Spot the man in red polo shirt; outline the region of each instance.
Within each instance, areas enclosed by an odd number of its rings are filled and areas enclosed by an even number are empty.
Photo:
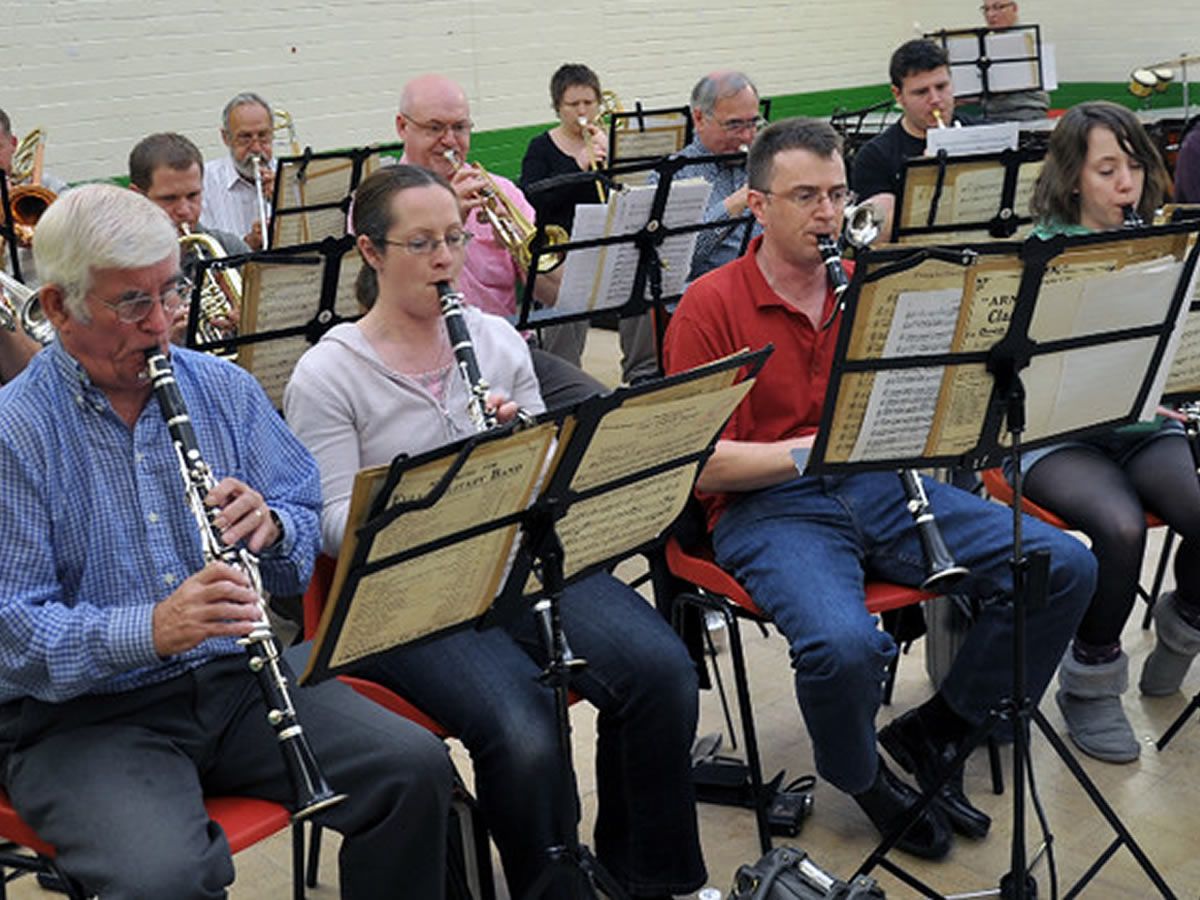
[[[745,348],[775,347],[752,389],[732,417],[698,481],[717,561],[742,583],[790,641],[798,701],[811,737],[817,769],[826,780],[852,796],[883,833],[916,802],[915,791],[885,767],[876,750],[875,720],[887,665],[897,651],[891,636],[877,629],[863,602],[866,577],[917,586],[925,577],[922,553],[898,477],[889,471],[818,477],[799,474],[791,451],[811,446],[819,423],[838,331],[834,299],[817,245],[819,235],[839,236],[848,193],[839,137],[825,122],[797,119],[776,123],[761,133],[750,150],[748,205],[764,229],[744,256],[696,280],[685,293],[666,335],[665,360],[669,373],[681,371]],[[972,570],[959,589],[980,602],[982,610],[944,683],[930,700],[884,727],[878,738],[890,755],[925,787],[935,782],[962,742],[1010,689],[1012,614],[1008,511],[944,484],[929,481],[924,485],[944,535],[957,560]],[[1050,603],[1028,613],[1028,688],[1035,700],[1045,688],[1092,593],[1095,565],[1084,545],[1054,529],[1026,518],[1026,545],[1051,551]],[[986,834],[991,820],[964,796],[959,772],[940,790],[936,803],[909,828],[899,847],[931,859],[943,856],[951,846],[950,830],[978,839]]]

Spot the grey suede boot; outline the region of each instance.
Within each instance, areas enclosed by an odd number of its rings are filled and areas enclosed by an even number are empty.
[[[1179,616],[1175,592],[1169,592],[1161,595],[1155,604],[1153,615],[1157,637],[1156,645],[1146,660],[1139,684],[1142,693],[1151,696],[1166,696],[1178,691],[1194,657],[1200,652],[1200,631],[1183,621]]]
[[[1140,747],[1122,707],[1121,696],[1128,687],[1129,660],[1124,651],[1112,662],[1093,665],[1080,663],[1069,648],[1059,668],[1059,688],[1056,699],[1065,720],[1070,738],[1085,754],[1104,761],[1118,763],[1132,762],[1139,757]]]

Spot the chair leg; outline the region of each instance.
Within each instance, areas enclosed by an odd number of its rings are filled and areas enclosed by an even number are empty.
[[[1168,528],[1160,555],[1150,593],[1147,595],[1139,586],[1139,591],[1147,602],[1147,607],[1143,617],[1142,626],[1143,630],[1149,629],[1152,618],[1153,608],[1159,597],[1170,559],[1176,535],[1174,531]]]
[[[317,887],[320,859],[320,853],[322,834],[322,826],[314,822],[311,829],[307,865],[303,873],[303,884],[309,888]]]
[[[730,647],[733,666],[748,769],[750,774],[756,820],[759,836],[761,852],[766,855],[772,848],[772,840],[767,813],[768,799],[764,793],[762,768],[752,710],[740,626],[737,615],[732,615],[729,620],[730,634]]]
[[[305,900],[305,838],[303,822],[293,822],[291,826],[292,842],[292,870],[293,896],[294,900]],[[318,827],[314,825],[314,831]]]

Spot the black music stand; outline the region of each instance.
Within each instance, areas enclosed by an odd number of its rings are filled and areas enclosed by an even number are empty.
[[[898,243],[953,243],[991,238],[1009,239],[1033,226],[1028,203],[1045,155],[1044,148],[1026,147],[995,152],[964,155],[909,158],[905,162],[896,199],[892,241]]]
[[[748,244],[755,219],[748,213],[729,221],[706,222],[679,217],[671,207],[673,185],[690,167],[710,163],[736,165],[744,163],[744,152],[700,157],[679,156],[654,162],[613,165],[604,173],[612,185],[635,173],[655,173],[657,179],[647,213],[632,230],[548,247],[536,246],[520,299],[516,327],[524,329],[582,320],[591,321],[610,317],[614,312],[620,319],[656,311],[656,349],[661,372],[662,339],[667,325],[669,307],[681,297],[691,265],[693,245],[688,236],[698,232],[743,228],[742,251]],[[553,253],[569,253],[600,249],[596,278],[588,284],[601,284],[600,268],[609,263],[615,271],[610,290],[565,310],[571,303],[560,288],[560,303],[552,308],[539,308],[533,296],[539,257]],[[624,199],[610,195],[609,204],[620,203]],[[581,206],[576,208],[576,232],[580,221]],[[648,185],[629,189],[649,191]],[[664,278],[670,279],[672,287],[664,285]]]
[[[1200,244],[1186,245],[1200,223],[1137,233],[1119,232],[1004,245],[906,250],[898,248],[869,253],[857,268],[849,291],[822,422],[808,468],[821,473],[951,464],[981,468],[1010,458],[1018,474],[1024,432],[1031,427],[1033,447],[1137,419],[1160,397],[1200,252]],[[1036,896],[1036,884],[1028,874],[1025,844],[1025,793],[1032,720],[1118,836],[1066,896],[1075,896],[1123,844],[1164,897],[1175,896],[1063,741],[1027,697],[1025,678],[1025,612],[1029,604],[1046,601],[1050,559],[1044,554],[1025,557],[1021,543],[1020,474],[1014,485],[1013,520],[1014,627],[1012,696],[1001,701],[960,749],[943,776],[854,873],[863,876],[879,865],[928,898],[943,896],[888,859],[886,855],[971,753],[1002,720],[1014,722],[1012,866],[1000,881],[999,894],[1020,900]],[[1078,316],[1059,321],[1038,302],[1044,285],[1062,287],[1066,267],[1077,265],[1077,298],[1060,291],[1053,304],[1077,302],[1079,311],[1102,300],[1102,275],[1087,276],[1082,267],[1109,251],[1117,261],[1153,260],[1169,253],[1177,262],[1155,285],[1169,285],[1172,292],[1143,314],[1112,321]],[[1138,350],[1124,358],[1141,362],[1124,368],[1125,390],[1107,402],[1071,415],[1039,402],[1033,426],[1028,423],[1024,376],[1039,391],[1071,383],[1069,377],[1048,374],[1056,365],[1069,372],[1073,363],[1095,353],[1117,355],[1124,347]],[[925,336],[939,317],[946,339],[939,349]],[[894,447],[863,433],[869,428],[892,429]],[[914,341],[890,343],[907,319]],[[959,269],[960,299],[945,295]],[[918,429],[916,436],[904,435],[896,426]],[[1085,285],[1090,276],[1097,278],[1092,294]],[[968,401],[983,394],[986,403]],[[914,402],[913,391],[927,395]]]
[[[19,256],[19,247],[11,211],[11,203],[9,177],[7,173],[0,169],[0,239],[4,239],[10,258],[10,273],[17,281],[22,281],[21,268]]]
[[[237,363],[256,376],[277,408],[281,408],[283,389],[299,356],[337,323],[356,319],[361,313],[354,295],[354,282],[361,263],[353,236],[347,235],[298,246],[273,249],[238,256],[204,259],[197,265],[184,342],[185,347],[237,357]],[[236,334],[221,340],[204,340],[198,332],[204,286],[210,271],[236,271],[243,282],[241,318]]]
[[[279,158],[271,205],[269,232],[271,248],[318,243],[326,238],[339,238],[347,234],[348,217],[354,191],[364,178],[381,165],[384,157],[399,156],[403,146],[399,142],[334,151],[316,152],[307,146],[301,154]]]
[[[415,567],[412,593],[434,590],[424,572],[454,574],[457,612],[433,626],[425,619],[419,639],[431,638],[446,628],[491,627],[531,613],[537,617],[549,661],[541,679],[554,690],[564,785],[565,821],[574,821],[576,796],[567,707],[567,679],[586,662],[572,655],[560,627],[558,603],[564,584],[608,568],[615,561],[659,543],[689,496],[696,475],[729,415],[751,386],[750,380],[770,351],[743,353],[677,376],[586,400],[573,410],[548,412],[528,430],[500,429],[374,471],[375,493],[357,483],[351,512],[369,503],[370,515],[343,553],[304,679],[320,680],[348,670],[359,660],[393,649],[395,637],[384,634],[353,635],[356,604],[379,604],[379,610],[360,614],[370,624],[382,623],[391,574],[403,575],[402,566]],[[571,885],[571,896],[626,897],[578,838],[576,826],[547,851],[547,865],[527,896],[531,900]],[[436,518],[440,506],[469,510],[473,502],[466,494],[483,478],[486,491],[492,471],[515,481],[512,500],[481,516]],[[535,490],[546,455],[526,451],[535,445],[553,454],[550,471]],[[629,438],[641,449],[635,461],[628,452]],[[506,443],[517,444],[517,452],[503,458]],[[407,540],[393,540],[395,529],[406,529]],[[405,523],[413,514],[427,516],[413,526]],[[520,542],[513,556],[511,537],[519,531]],[[514,474],[510,466],[519,460],[525,469]],[[505,572],[503,589],[496,593],[497,579]],[[610,527],[618,511],[623,527]],[[530,504],[525,489],[537,492]],[[748,376],[734,385],[740,371]]]
[[[1008,28],[994,29],[985,27],[944,30],[926,34],[925,37],[941,44],[947,51],[955,96],[978,96],[986,119],[988,98],[999,94],[1042,90],[1044,82],[1040,28],[1036,25],[1018,25]]]

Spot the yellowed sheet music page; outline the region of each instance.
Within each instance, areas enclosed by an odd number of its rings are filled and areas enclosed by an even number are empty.
[[[975,447],[978,442],[992,390],[993,380],[984,363],[947,367],[942,391],[926,451],[931,456],[960,455]]]
[[[1004,164],[997,162],[965,164],[957,167],[958,173],[953,186],[953,222],[987,222],[997,216],[1000,210],[1005,174]]]
[[[359,582],[330,659],[332,665],[342,665],[367,655],[476,617],[487,609],[499,588],[518,529],[511,525],[377,571]],[[473,525],[520,511],[528,505],[557,431],[551,422],[475,447],[443,496],[431,508],[411,510],[399,516],[376,534],[367,562],[374,561],[462,531]],[[405,473],[387,506],[427,496],[456,458],[451,454]],[[350,535],[368,511],[371,490],[357,482],[346,535]],[[354,550],[352,540],[341,551],[332,597],[340,603],[340,587]],[[366,482],[372,475],[360,473]]]
[[[686,131],[686,124],[681,121],[677,124],[649,126],[643,131],[633,126],[625,129],[618,129],[612,155],[614,162],[636,158],[648,158],[671,155],[682,150]]]
[[[295,264],[276,264],[249,262],[242,267],[245,294],[240,332],[245,335],[303,325],[315,313],[319,299],[322,267],[315,257],[313,263]],[[273,340],[239,347],[237,363],[255,376],[277,408],[281,408],[283,391],[297,361],[310,345],[303,335],[291,338]]]
[[[1200,311],[1192,311],[1187,318],[1165,389],[1169,393],[1200,392]]]
[[[1030,202],[1036,180],[1044,165],[1044,159],[1021,164],[1019,169],[1017,185],[1014,198],[1013,208],[1016,215],[1020,217],[1027,217],[1031,216]]]
[[[1007,333],[1022,275],[1021,263],[1015,254],[1001,258],[986,258],[973,267],[968,274],[967,287],[967,298],[964,302],[964,314],[954,342],[954,349],[959,352],[979,352],[988,350]]]
[[[610,558],[622,549],[631,548],[658,538],[671,524],[682,509],[691,491],[697,471],[695,464],[668,470],[654,476],[573,504],[556,526],[565,553],[564,572],[567,577]]]
[[[824,456],[827,461],[835,463],[849,462],[860,435],[875,381],[875,373],[868,372],[858,373],[844,373],[839,384],[839,390]]]
[[[704,448],[751,387],[753,382],[746,381],[721,390],[648,405],[625,404],[604,416],[595,432],[572,482],[571,489],[579,492]]]

